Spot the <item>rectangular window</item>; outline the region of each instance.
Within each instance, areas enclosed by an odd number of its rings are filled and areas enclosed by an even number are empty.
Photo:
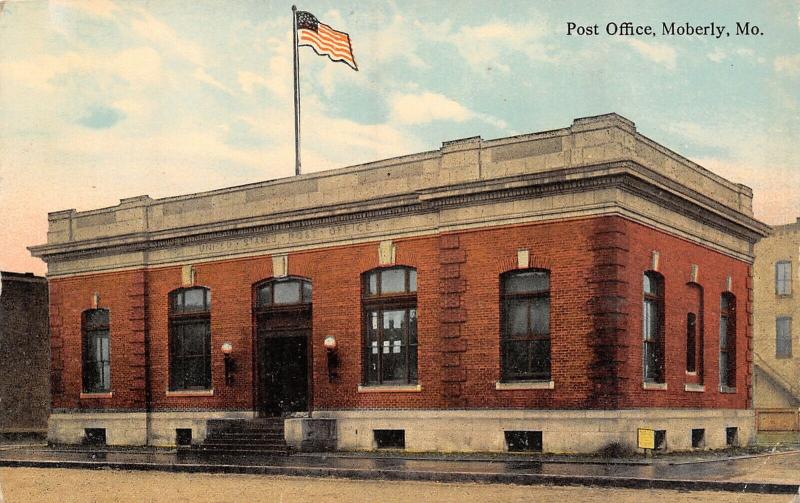
[[[686,372],[696,372],[697,368],[696,362],[697,344],[697,318],[695,313],[687,313],[687,343],[686,366]]]
[[[701,448],[705,447],[705,429],[691,429],[691,442],[693,448]]]
[[[375,444],[377,448],[384,448],[405,449],[405,430],[373,430]]]
[[[83,349],[83,390],[88,393],[105,392],[111,391],[110,360],[109,315],[108,309],[96,309],[84,312],[83,317],[84,340]]]
[[[780,317],[776,319],[776,351],[775,349],[776,358],[792,358],[792,317]]]
[[[646,382],[664,383],[664,362],[663,319],[664,308],[663,289],[663,278],[660,274],[651,271],[644,274],[643,287],[643,313],[642,317],[643,343],[643,377]]]
[[[362,275],[363,333],[363,353],[364,383],[368,385],[377,385],[386,384],[393,385],[412,384],[417,382],[417,319],[416,300],[417,278],[415,270],[406,266],[372,270]]]
[[[505,273],[502,278],[501,348],[502,375],[503,381],[536,380],[549,380],[551,376],[550,302],[550,281],[549,270],[527,270]]]
[[[408,384],[417,382],[417,318],[416,309],[368,309],[366,313],[367,325],[366,336],[367,347],[365,348],[367,364],[366,379],[366,384]]]
[[[85,433],[84,442],[89,445],[106,445],[106,428],[84,428]]]
[[[725,427],[726,439],[726,445],[729,447],[733,447],[738,446],[738,427]]]
[[[792,291],[791,270],[791,262],[787,261],[780,261],[775,264],[775,276],[776,280],[775,287],[777,295],[791,295]]]
[[[543,448],[542,431],[505,431],[504,434],[508,452],[542,452]]]
[[[172,361],[171,370],[171,389],[175,390],[188,389],[209,389],[211,384],[210,353],[210,324],[208,319],[188,319],[186,320],[173,320],[171,324],[172,335],[171,339],[172,343],[171,354]]]
[[[211,389],[211,364],[210,289],[198,287],[175,291],[170,294],[170,304],[171,308],[169,321],[170,353],[170,390]]]

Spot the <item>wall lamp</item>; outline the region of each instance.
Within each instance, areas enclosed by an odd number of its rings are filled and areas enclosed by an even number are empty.
[[[334,336],[326,336],[323,342],[327,355],[327,362],[329,382],[333,382],[338,375],[339,359],[337,349],[337,342]]]
[[[226,385],[233,385],[233,375],[236,369],[235,361],[232,356],[233,347],[230,342],[226,342],[221,345],[221,350],[224,356],[225,380]]]

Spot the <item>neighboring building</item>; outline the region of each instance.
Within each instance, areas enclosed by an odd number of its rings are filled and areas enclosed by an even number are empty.
[[[0,437],[35,434],[42,434],[47,431],[50,398],[49,391],[50,345],[48,335],[48,288],[46,279],[29,273],[22,274],[2,271],[0,275]]]
[[[800,218],[796,223],[774,227],[771,235],[757,244],[755,248],[754,281],[754,343],[755,385],[754,404],[757,409],[800,409],[800,309],[800,282],[797,278],[800,271]]]
[[[327,432],[340,450],[403,445],[407,450],[589,452],[613,443],[636,446],[637,428],[653,428],[661,448],[719,447],[752,440],[750,310],[752,247],[769,229],[752,217],[752,190],[716,175],[637,133],[633,122],[612,114],[578,119],[568,128],[489,141],[477,137],[445,142],[440,149],[352,167],[195,194],[154,200],[145,195],[122,200],[118,206],[83,212],[68,210],[49,214],[48,243],[30,250],[48,263],[51,299],[53,409],[49,435],[55,442],[78,442],[97,433],[113,444],[173,445],[179,438],[203,441],[210,419],[288,416],[286,438],[295,446],[303,437]]]

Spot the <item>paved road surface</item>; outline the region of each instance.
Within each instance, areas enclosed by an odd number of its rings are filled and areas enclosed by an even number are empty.
[[[746,503],[795,503],[790,496],[730,493],[726,492],[689,492],[662,490],[608,489],[585,487],[564,487],[430,483],[426,482],[399,482],[355,481],[332,479],[251,475],[203,474],[38,468],[0,468],[0,481],[7,503],[134,502],[138,503],[153,502],[312,502],[316,503],[351,502],[387,503],[404,502],[422,503],[433,502],[518,502],[657,503],[705,502]]]

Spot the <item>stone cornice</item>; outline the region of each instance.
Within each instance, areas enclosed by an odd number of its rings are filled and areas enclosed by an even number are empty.
[[[685,216],[727,234],[752,243],[768,233],[767,226],[632,161],[620,161],[495,179],[456,184],[357,203],[339,204],[241,219],[226,220],[215,223],[154,232],[140,232],[104,238],[30,247],[31,253],[49,262],[154,250],[268,234],[279,231],[296,230],[328,225],[335,225],[418,214],[434,213],[443,209],[482,204],[612,188],[618,189]]]

